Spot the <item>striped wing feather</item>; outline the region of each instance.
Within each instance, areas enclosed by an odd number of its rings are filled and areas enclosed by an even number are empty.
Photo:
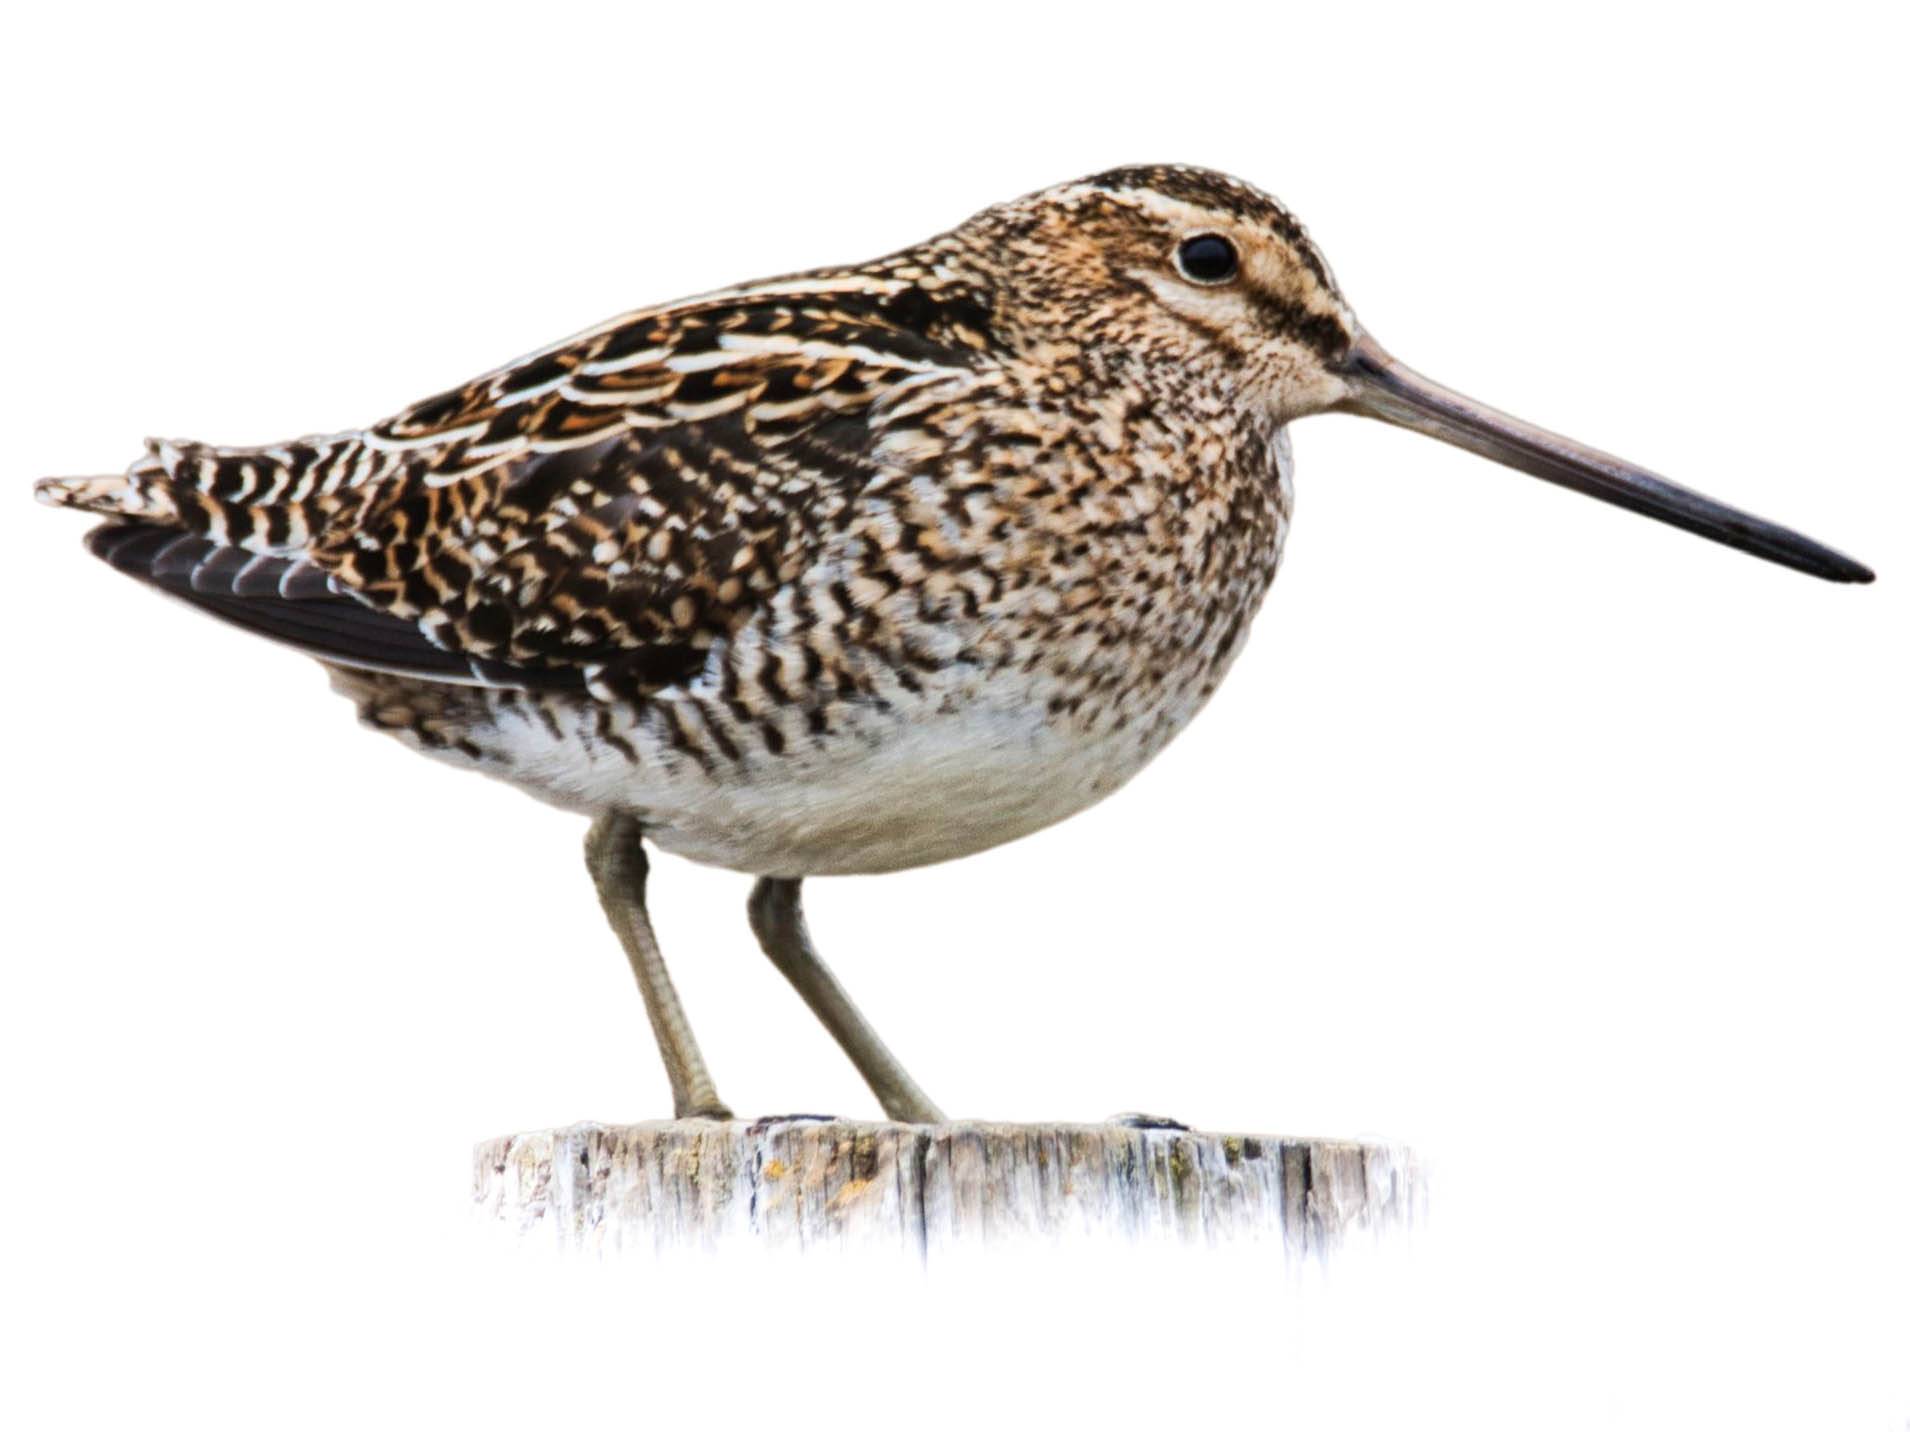
[[[42,496],[116,516],[89,539],[103,559],[229,621],[340,664],[451,681],[629,691],[681,678],[772,589],[802,566],[818,532],[867,479],[871,422],[881,405],[912,389],[961,377],[979,349],[979,303],[927,296],[906,278],[864,274],[778,282],[713,300],[633,315],[422,402],[368,430],[256,449],[156,442],[123,479],[48,482]]]

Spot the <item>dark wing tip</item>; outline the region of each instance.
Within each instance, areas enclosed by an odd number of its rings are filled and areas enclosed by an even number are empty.
[[[367,606],[335,585],[321,568],[301,559],[243,552],[182,528],[132,521],[107,521],[86,534],[88,550],[110,566],[229,623],[326,662],[431,681],[524,688],[570,688],[583,686],[584,672],[575,666],[521,667],[506,661],[479,660],[434,644],[417,624]]]

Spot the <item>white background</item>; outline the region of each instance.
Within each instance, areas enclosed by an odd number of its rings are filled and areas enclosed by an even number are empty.
[[[701,1421],[1134,1424],[1153,1416],[1364,1426],[1901,1428],[1910,1413],[1903,878],[1910,505],[1903,437],[1906,219],[1900,17],[1824,4],[1790,20],[1638,9],[1143,6],[687,9],[324,7],[34,7],[0,35],[5,330],[6,896],[0,917],[0,1273],[9,1420],[23,1427],[149,1425],[167,1411],[208,1427]],[[1872,589],[1826,586],[1353,417],[1298,426],[1299,515],[1286,566],[1233,677],[1189,734],[1115,799],[1062,827],[957,865],[810,887],[824,952],[927,1088],[954,1115],[1077,1120],[1143,1107],[1213,1128],[1406,1138],[1434,1165],[1435,1223],[1411,1251],[1302,1294],[1248,1259],[1004,1257],[933,1277],[790,1263],[591,1268],[508,1255],[465,1215],[468,1147],[492,1133],[667,1110],[640,1005],[578,860],[583,822],[359,732],[312,665],[153,598],[80,552],[80,520],[31,507],[32,476],[117,470],[149,432],[243,443],[362,423],[615,311],[753,276],[884,253],[1022,191],[1126,161],[1226,167],[1277,192],[1303,216],[1375,335],[1433,377],[1848,548],[1882,573]],[[742,877],[660,858],[652,885],[659,929],[723,1093],[743,1113],[875,1106],[750,941]]]

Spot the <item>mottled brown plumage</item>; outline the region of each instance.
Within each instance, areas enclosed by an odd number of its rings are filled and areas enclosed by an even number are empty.
[[[106,560],[226,619],[319,656],[370,724],[599,818],[591,866],[644,986],[683,1109],[716,1105],[641,915],[639,832],[668,849],[766,877],[753,908],[762,939],[902,1118],[932,1111],[814,960],[793,894],[804,875],[903,868],[980,849],[1062,819],[1119,787],[1187,723],[1223,677],[1274,574],[1292,511],[1285,424],[1311,412],[1347,408],[1429,431],[1536,474],[1840,581],[1869,575],[1826,549],[1450,394],[1394,363],[1361,330],[1320,255],[1288,212],[1257,189],[1204,170],[1155,166],[1113,171],[992,208],[943,236],[873,263],[789,276],[624,316],[357,431],[249,449],[155,442],[122,478],[47,481],[42,497],[110,515],[90,540]]]

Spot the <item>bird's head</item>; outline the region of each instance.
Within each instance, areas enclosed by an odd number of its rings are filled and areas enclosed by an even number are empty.
[[[998,326],[1022,349],[1051,344],[1086,349],[1091,366],[1122,378],[1144,368],[1156,376],[1185,375],[1188,401],[1221,400],[1278,423],[1327,409],[1345,398],[1349,389],[1338,371],[1357,340],[1358,324],[1319,252],[1287,210],[1254,188],[1220,174],[1189,167],[1125,168],[1045,190],[985,212],[967,227],[974,256],[991,270]]]
[[[1709,499],[1605,453],[1531,425],[1438,385],[1395,360],[1364,331],[1306,231],[1281,204],[1249,184],[1187,165],[1122,168],[1042,191],[986,212],[950,237],[994,273],[999,320],[1022,345],[1059,345],[1089,352],[1099,367],[1117,377],[1140,367],[1169,380],[1182,373],[1188,403],[1247,412],[1278,425],[1319,412],[1346,411],[1412,429],[1555,483],[1830,581],[1867,582],[1870,570],[1806,537]]]

